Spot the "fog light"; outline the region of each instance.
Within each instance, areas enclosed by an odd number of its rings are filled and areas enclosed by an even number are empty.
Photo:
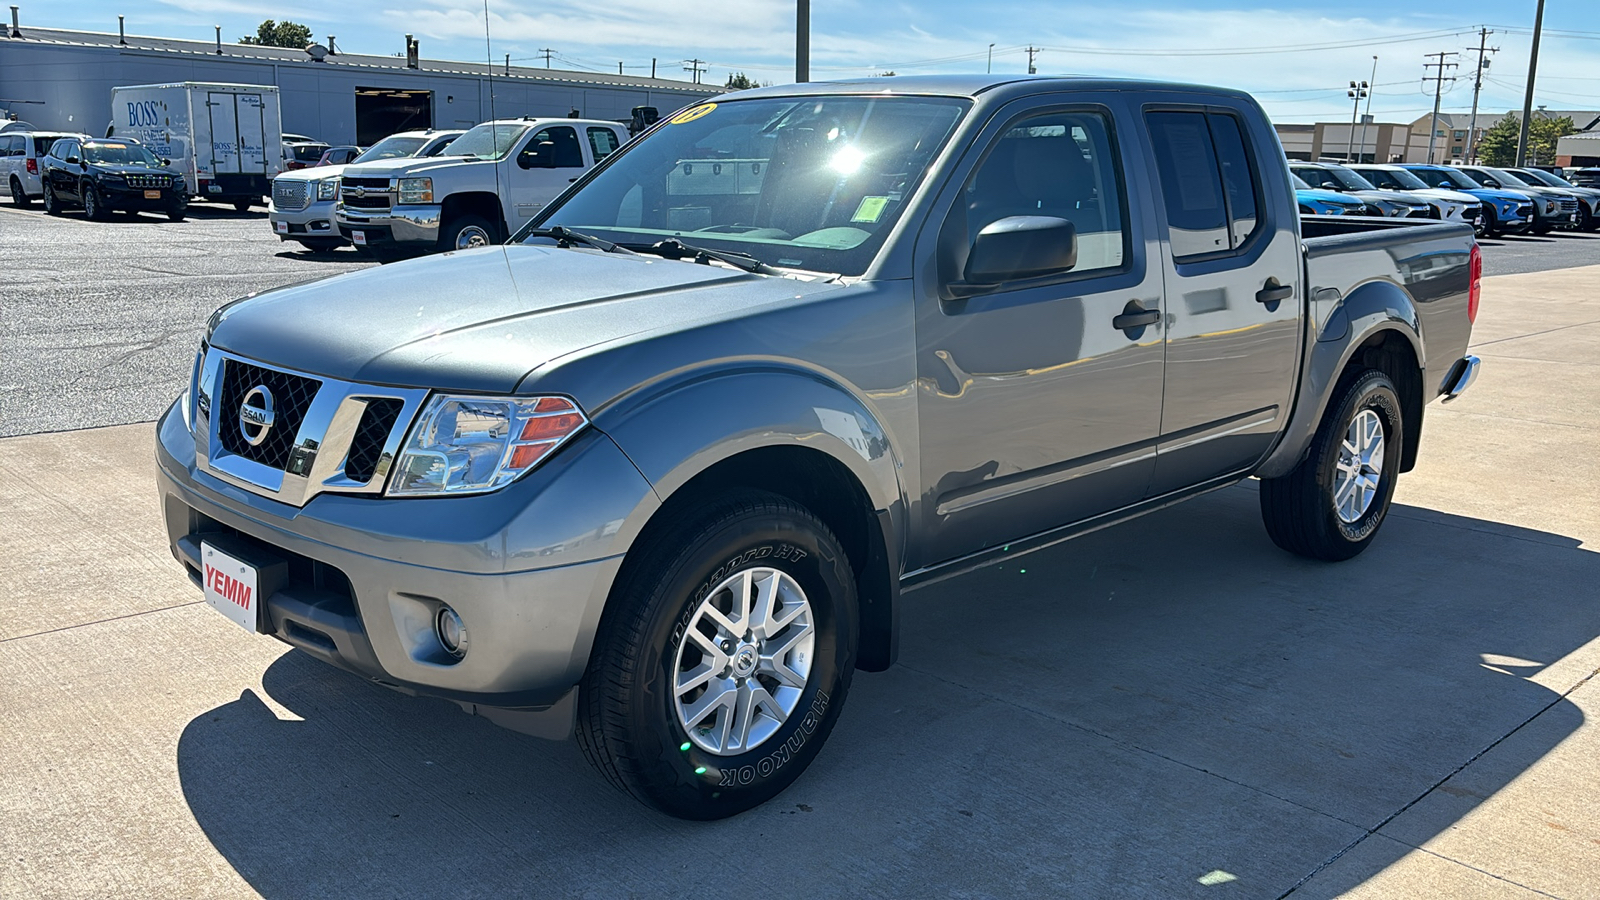
[[[450,606],[441,606],[436,616],[436,633],[445,650],[458,658],[464,656],[468,647],[468,633],[460,616]]]

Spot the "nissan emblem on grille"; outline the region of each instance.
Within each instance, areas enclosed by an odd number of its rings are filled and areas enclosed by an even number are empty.
[[[257,385],[248,392],[241,403],[239,414],[239,423],[240,433],[250,446],[258,446],[265,440],[274,423],[274,403],[272,393],[265,385]],[[252,428],[257,430],[252,434]]]

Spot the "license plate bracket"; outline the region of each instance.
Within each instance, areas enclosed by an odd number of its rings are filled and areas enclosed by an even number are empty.
[[[143,193],[144,199],[160,199],[162,193],[157,189],[146,189]]]
[[[288,223],[282,221],[274,223],[274,230],[279,234],[287,234],[289,230]]]
[[[352,230],[352,243],[358,246],[367,246],[367,239],[365,231],[359,230]]]
[[[267,600],[285,584],[288,574],[287,561],[263,551],[253,542],[234,535],[215,534],[202,536],[199,542],[202,591],[208,605],[245,629],[257,633],[272,633],[274,629],[265,608]]]

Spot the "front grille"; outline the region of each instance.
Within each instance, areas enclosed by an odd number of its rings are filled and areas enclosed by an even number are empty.
[[[1410,218],[1432,218],[1432,206],[1425,208],[1414,208],[1407,212],[1405,217]]]
[[[374,398],[369,400],[358,425],[347,456],[344,469],[347,478],[364,484],[372,480],[384,446],[404,405],[402,400],[390,398]]]
[[[171,183],[170,176],[163,175],[127,174],[125,179],[130,187],[144,189],[156,189],[169,187]]]
[[[279,210],[294,211],[302,210],[308,205],[310,182],[299,180],[276,179],[273,183],[273,203]]]
[[[1572,198],[1565,198],[1560,201],[1560,209],[1565,214],[1577,213],[1578,209],[1578,203],[1576,199]]]
[[[1522,203],[1517,205],[1516,209],[1518,217],[1527,218],[1532,217],[1533,211],[1533,207],[1531,203]]]
[[[383,194],[375,194],[364,196],[356,196],[347,192],[342,195],[342,201],[345,206],[352,209],[385,210],[391,208],[391,198]]]
[[[321,384],[319,380],[253,365],[232,358],[224,361],[218,401],[213,408],[219,418],[217,431],[223,446],[229,452],[279,470],[287,468],[296,435]],[[245,438],[239,426],[238,412],[246,394],[257,386],[265,386],[273,396],[274,422],[262,443],[252,446]]]
[[[340,182],[344,188],[353,188],[360,187],[368,190],[387,191],[391,185],[389,179],[385,178],[343,177]]]

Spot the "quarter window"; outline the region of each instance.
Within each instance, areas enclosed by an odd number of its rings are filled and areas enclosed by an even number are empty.
[[[1109,124],[1102,114],[1090,112],[1059,112],[1028,118],[1005,131],[970,178],[963,193],[966,235],[960,246],[965,249],[984,226],[1009,216],[1046,216],[1070,220],[1076,228],[1078,251],[1073,273],[1120,268],[1124,262],[1127,239],[1123,210],[1120,170],[1111,145]]]
[[[1259,184],[1238,118],[1231,115],[1196,111],[1164,111],[1147,113],[1146,118],[1154,146],[1169,228],[1169,240],[1174,259],[1180,261],[1238,250],[1257,229],[1260,206]]]
[[[608,128],[590,127],[586,131],[593,154],[594,159],[597,163],[619,147],[618,139],[615,132]]]

